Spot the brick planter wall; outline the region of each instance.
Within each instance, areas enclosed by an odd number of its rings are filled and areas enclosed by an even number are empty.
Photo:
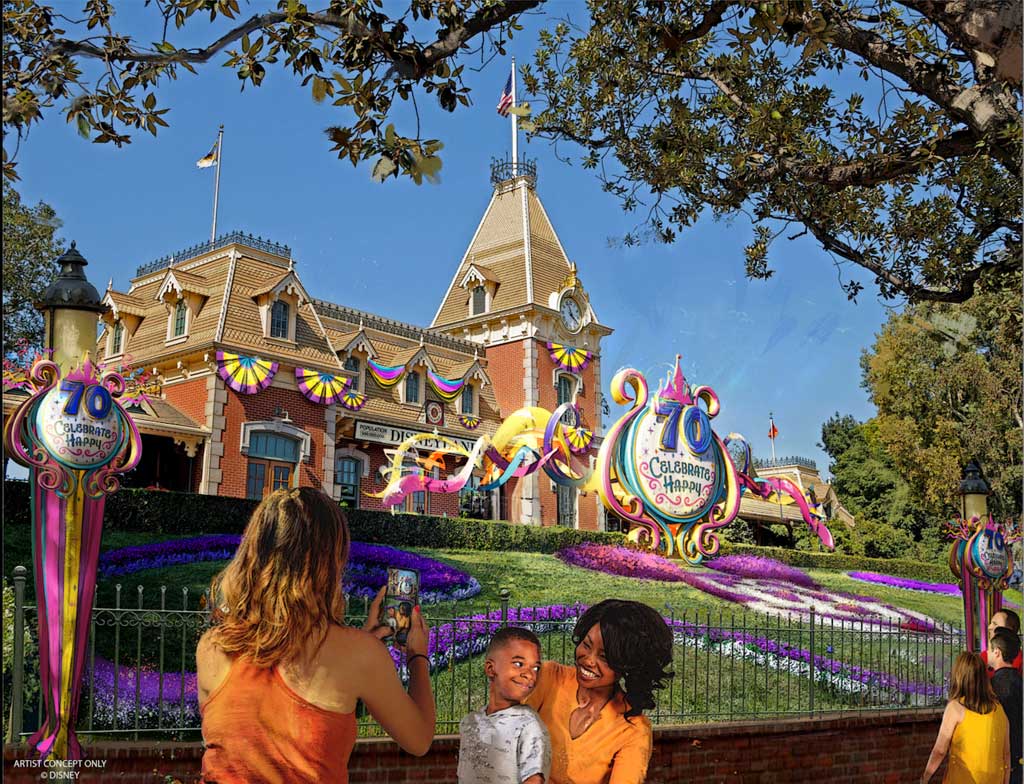
[[[655,746],[647,780],[648,784],[782,784],[818,783],[843,784],[917,782],[926,762],[940,724],[941,709],[924,711],[858,714],[744,723],[727,723],[658,728],[655,732]],[[87,746],[93,766],[105,760],[103,769],[81,766],[78,778],[49,778],[43,780],[166,784],[175,780],[188,784],[197,780],[202,751],[199,743],[111,742]],[[390,740],[366,739],[356,744],[349,766],[351,784],[410,782],[456,782],[458,736],[439,736],[426,757],[417,758],[403,752]],[[31,757],[24,746],[5,745],[4,782],[36,782],[47,769],[15,766]],[[941,768],[932,781],[942,781]]]

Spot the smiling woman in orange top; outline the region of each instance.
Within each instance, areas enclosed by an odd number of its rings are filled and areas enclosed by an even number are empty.
[[[526,702],[538,711],[549,732],[552,746],[552,767],[548,784],[640,784],[644,781],[652,749],[652,728],[642,712],[655,706],[654,691],[665,686],[672,657],[672,633],[657,611],[637,602],[608,599],[588,609],[576,625],[572,638],[576,644],[575,667],[544,661],[536,689]]]

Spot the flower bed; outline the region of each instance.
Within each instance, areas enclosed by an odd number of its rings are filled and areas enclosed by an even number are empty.
[[[824,654],[813,654],[808,650],[740,629],[724,629],[690,621],[665,618],[672,630],[675,644],[709,650],[798,676],[808,677],[813,658],[815,682],[844,693],[885,700],[896,694],[915,704],[928,704],[942,699],[944,688],[938,684],[903,680],[894,675],[835,660]],[[114,665],[97,656],[95,662],[95,719],[98,724],[112,726],[115,715],[119,727],[134,727],[136,688],[139,693],[139,725],[154,728],[160,720],[164,726],[198,726],[199,720],[195,673],[169,673],[162,676],[150,666],[139,670],[126,666],[117,667],[117,708],[114,707]],[[428,655],[431,670],[435,672],[483,653],[492,635],[501,625],[501,612],[496,610],[489,613],[467,616],[433,626],[429,636]],[[507,616],[508,624],[529,625],[538,634],[572,629],[586,607],[582,605],[551,605],[537,608],[509,608]],[[392,648],[391,653],[403,679],[408,678],[399,652]],[[83,697],[87,699],[89,683],[87,674]]]
[[[622,547],[585,543],[560,550],[555,554],[557,558],[570,565],[602,572],[613,575],[670,582],[680,582],[684,580],[681,569],[671,561],[653,553],[643,552]]]
[[[911,590],[952,595],[960,595],[960,588],[954,583],[937,583],[921,581],[872,572],[851,571],[846,574],[851,578],[860,581]]]
[[[343,581],[349,596],[373,597],[386,580],[386,573],[389,566],[419,570],[421,579],[420,601],[426,604],[467,599],[481,592],[481,587],[477,580],[464,572],[429,558],[387,546],[353,542]],[[214,535],[167,541],[118,549],[100,555],[98,571],[101,578],[121,576],[144,570],[197,562],[229,560],[233,556],[241,539],[240,535]]]
[[[782,581],[815,589],[819,585],[805,571],[768,557],[749,555],[730,555],[716,558],[704,564],[707,568],[718,571],[742,577]]]
[[[749,609],[770,614],[793,614],[807,617],[813,609],[817,617],[837,620],[843,623],[888,625],[909,631],[932,631],[938,628],[935,621],[924,615],[888,604],[873,597],[828,591],[819,587],[812,588],[766,579],[756,579],[725,573],[701,574],[684,570],[684,582],[694,588],[721,599],[739,604]]]

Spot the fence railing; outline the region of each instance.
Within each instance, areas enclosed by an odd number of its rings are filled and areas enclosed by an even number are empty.
[[[843,622],[816,614],[783,616],[746,612],[727,613],[689,612],[666,605],[662,613],[674,636],[673,672],[648,715],[655,724],[693,723],[902,708],[925,708],[944,703],[950,663],[963,646],[962,630],[942,625],[925,631],[907,630],[894,623]],[[199,637],[209,624],[207,597],[185,589],[175,592],[162,587],[158,597],[145,596],[142,586],[126,593],[117,585],[112,607],[93,607],[78,728],[81,734],[135,738],[158,735],[183,739],[199,738],[194,652]],[[487,703],[487,686],[481,656],[493,632],[505,624],[531,627],[541,638],[544,659],[573,664],[573,630],[582,605],[517,606],[506,590],[495,607],[455,603],[424,608],[431,630],[430,659],[439,733],[456,732],[464,714]],[[15,603],[10,739],[30,735],[43,715],[42,697],[35,686],[39,662],[21,644],[27,629],[35,636],[36,608],[25,604],[26,571],[19,566],[14,575]],[[351,600],[346,623],[361,624],[368,611],[367,599]],[[358,717],[360,735],[380,735],[380,729],[360,705]],[[396,652],[396,665],[404,679],[406,672]]]

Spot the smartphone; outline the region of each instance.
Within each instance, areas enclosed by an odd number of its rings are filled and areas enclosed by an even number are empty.
[[[420,576],[418,570],[389,567],[387,585],[381,608],[380,624],[392,628],[394,642],[405,645],[412,620],[412,610],[418,603]]]

